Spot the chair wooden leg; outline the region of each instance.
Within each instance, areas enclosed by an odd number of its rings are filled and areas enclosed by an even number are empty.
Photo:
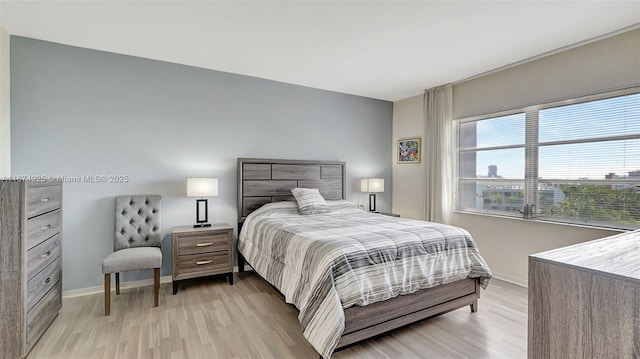
[[[159,303],[159,296],[160,276],[160,268],[154,268],[154,307],[158,307]]]
[[[115,273],[116,291],[116,295],[119,295],[120,293],[120,273],[118,272]]]
[[[104,292],[105,290],[104,297],[105,302],[104,304],[105,312],[105,316],[109,316],[110,314],[110,284],[111,274],[107,272],[104,276]]]

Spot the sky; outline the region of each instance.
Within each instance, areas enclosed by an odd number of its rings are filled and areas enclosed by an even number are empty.
[[[640,93],[613,98],[540,110],[539,115],[539,177],[546,179],[604,179],[606,174],[613,173],[625,177],[629,171],[640,170],[640,139],[631,139],[600,142],[554,145],[544,145],[545,142],[553,141],[587,139],[634,134],[640,135]],[[525,114],[521,113],[477,122],[477,147],[513,145],[523,145],[520,148],[478,151],[476,162],[477,176],[487,176],[489,165],[498,165],[498,175],[504,178],[524,179]],[[472,130],[473,123],[464,123],[459,131]]]

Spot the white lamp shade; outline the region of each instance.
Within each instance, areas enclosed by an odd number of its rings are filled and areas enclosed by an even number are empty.
[[[361,192],[367,192],[371,193],[384,192],[384,179],[378,178],[363,178],[365,179],[361,179]]]
[[[209,197],[218,196],[218,178],[187,178],[187,197]]]

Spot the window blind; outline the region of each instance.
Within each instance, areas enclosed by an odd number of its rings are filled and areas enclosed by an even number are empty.
[[[539,113],[539,192],[544,191],[551,193],[552,197],[539,195],[537,204],[541,216],[563,219],[574,222],[600,225],[609,223],[635,227],[640,226],[640,93],[620,96],[556,107],[541,109]]]
[[[509,115],[493,116],[458,123],[458,210],[481,211],[523,216],[527,218],[535,217],[574,223],[580,223],[622,228],[640,228],[640,92],[640,87],[607,94],[530,107]]]
[[[526,118],[525,113],[516,113],[509,115],[475,121],[461,123],[459,129],[459,142],[460,146],[459,165],[459,173],[460,179],[458,187],[459,205],[467,210],[490,212],[502,212],[517,215],[525,201],[525,136]]]

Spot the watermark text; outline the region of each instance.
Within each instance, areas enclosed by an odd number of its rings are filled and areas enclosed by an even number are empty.
[[[128,175],[78,175],[74,176],[60,175],[19,175],[17,176],[4,177],[0,179],[6,180],[27,181],[40,183],[45,182],[77,183],[98,183],[96,184],[105,183],[128,183],[130,179]]]

